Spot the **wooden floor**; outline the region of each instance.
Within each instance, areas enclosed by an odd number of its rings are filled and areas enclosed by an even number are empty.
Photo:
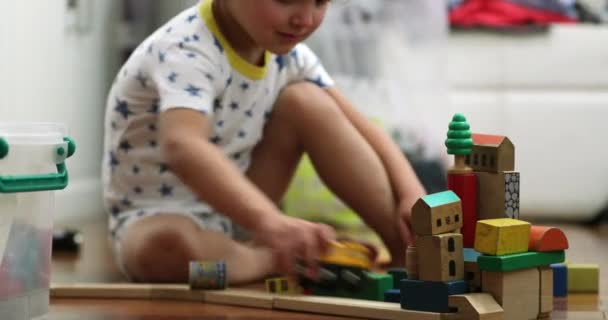
[[[344,318],[234,307],[175,301],[113,300],[65,299],[52,299],[49,320],[83,319],[98,320],[104,319],[123,320],[207,319],[301,319],[305,320],[322,319],[348,319]],[[608,225],[592,228],[571,224],[552,224],[544,222],[543,225],[552,225],[563,229],[570,242],[570,248],[567,252],[568,261],[574,263],[596,263],[600,265],[600,295],[572,295],[567,299],[556,300],[553,319],[595,319],[608,320],[608,246]],[[57,283],[75,283],[124,282],[125,280],[113,263],[106,237],[106,227],[104,222],[98,221],[75,226],[83,233],[84,241],[80,254],[60,254],[54,256],[52,282]]]

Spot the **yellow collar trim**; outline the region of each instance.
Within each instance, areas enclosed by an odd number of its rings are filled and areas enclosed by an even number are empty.
[[[262,67],[254,65],[248,62],[240,56],[238,54],[232,47],[221,32],[213,15],[212,6],[213,0],[207,0],[202,3],[200,7],[200,14],[204,21],[206,22],[207,26],[223,47],[226,55],[231,66],[241,74],[253,80],[259,80],[265,77],[267,70],[267,66],[270,59],[270,52],[265,51],[264,64]]]

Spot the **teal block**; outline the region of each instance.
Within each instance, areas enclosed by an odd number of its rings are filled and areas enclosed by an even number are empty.
[[[564,262],[565,258],[565,251],[554,251],[552,252],[527,252],[508,255],[498,256],[480,255],[477,261],[480,270],[485,271],[505,272],[542,266],[548,266],[552,264]]]
[[[463,254],[464,262],[477,262],[478,257],[482,254],[472,248],[463,248]]]
[[[389,269],[388,269],[387,273],[393,277],[393,289],[399,289],[400,285],[400,281],[408,278],[407,270],[404,268],[391,268]]]

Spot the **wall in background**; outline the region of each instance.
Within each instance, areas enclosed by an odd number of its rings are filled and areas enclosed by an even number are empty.
[[[158,9],[156,20],[159,25],[163,24],[169,20],[175,15],[185,9],[198,3],[198,0],[173,0],[169,1],[163,0],[156,0],[156,5]]]
[[[606,137],[604,122],[608,115],[608,46],[608,28],[576,26],[554,28],[550,33],[523,37],[476,33],[463,33],[450,36],[448,73],[451,86],[451,110],[465,112],[474,131],[509,135],[516,145],[516,169],[522,173],[521,190],[522,212],[542,217],[587,218],[607,200],[608,149],[604,148]],[[119,64],[116,23],[119,18],[120,0],[104,1],[80,0],[84,7],[76,19],[74,12],[65,8],[66,1],[0,1],[0,121],[53,121],[66,123],[78,146],[77,154],[69,160],[70,186],[57,194],[57,220],[60,224],[75,218],[102,214],[99,181],[104,109],[107,91]],[[196,0],[163,1],[155,0],[157,8],[156,24],[161,24],[183,8],[196,4]],[[75,29],[74,21],[81,25]]]
[[[520,36],[482,33],[456,33],[450,37],[449,79],[451,86],[451,102],[453,110],[466,113],[473,132],[504,134],[510,137],[516,147],[516,170],[521,171],[521,206],[522,218],[527,216],[581,220],[590,218],[600,207],[608,202],[608,150],[605,146],[607,135],[605,121],[608,116],[608,56],[608,28],[582,25],[578,26],[555,26],[547,33]]]
[[[117,52],[112,41],[118,1],[78,0],[81,7],[69,9],[66,1],[40,1],[0,1],[0,121],[40,121],[65,123],[77,144],[77,153],[68,162],[70,185],[66,190],[57,193],[57,221],[61,222],[80,217],[101,213],[99,179],[102,139],[103,117],[107,90],[117,67]]]

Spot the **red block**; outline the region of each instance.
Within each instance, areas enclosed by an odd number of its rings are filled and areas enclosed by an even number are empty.
[[[477,220],[477,187],[478,189],[477,176],[473,173],[467,173],[463,174],[459,173],[449,173],[447,181],[448,185],[448,189],[453,191],[461,200],[463,215],[463,226],[461,232],[463,235],[463,246],[466,248],[474,248],[475,232],[475,228]]]
[[[529,251],[548,252],[553,251],[566,250],[569,246],[568,241],[564,233],[559,229],[551,227],[541,226],[532,225],[531,228],[529,242]]]

